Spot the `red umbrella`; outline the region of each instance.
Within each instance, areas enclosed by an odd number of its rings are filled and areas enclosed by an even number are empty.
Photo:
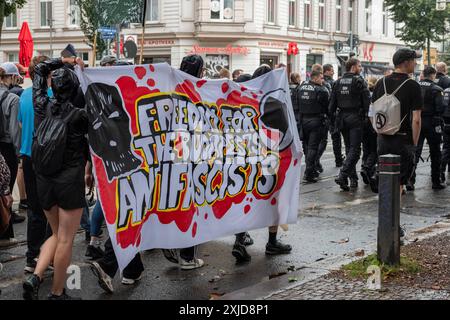
[[[27,22],[23,22],[21,30],[18,38],[20,45],[19,59],[19,63],[23,65],[24,67],[28,67],[30,63],[33,56],[33,50],[34,48],[33,39]]]

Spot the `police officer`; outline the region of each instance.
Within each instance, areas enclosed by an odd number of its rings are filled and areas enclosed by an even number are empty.
[[[346,72],[343,77],[337,80],[333,87],[329,109],[329,115],[336,119],[336,124],[343,136],[347,155],[338,177],[335,181],[344,191],[349,191],[351,186],[353,188],[357,187],[356,165],[359,160],[361,152],[362,126],[363,122],[367,117],[370,100],[370,94],[366,83],[360,75],[362,68],[360,61],[354,58],[350,58],[346,63]],[[349,177],[351,181],[350,188],[348,182]]]
[[[441,182],[445,183],[445,170],[448,165],[450,165],[450,88],[444,89],[444,96],[443,100],[444,102],[443,123],[444,123],[443,130],[443,142],[442,152],[441,175]]]
[[[301,77],[299,73],[294,72],[290,74],[290,82],[289,86],[292,104],[295,117],[298,131],[300,136],[301,133],[300,128],[300,115],[299,111],[298,94],[297,96],[298,89],[301,83]]]
[[[297,90],[297,99],[299,107],[301,133],[304,152],[306,156],[306,162],[305,181],[313,183],[318,182],[318,175],[316,169],[316,164],[318,157],[318,148],[323,136],[323,128],[327,113],[329,98],[329,92],[323,85],[323,75],[320,70],[315,69],[311,73],[311,78],[308,82],[304,82]]]
[[[437,72],[435,81],[437,85],[441,87],[444,90],[450,87],[450,79],[447,75],[448,71],[447,65],[443,62],[440,62],[436,64],[436,70]]]
[[[437,85],[434,81],[436,77],[436,69],[430,66],[428,66],[423,70],[424,80],[419,82],[422,90],[424,105],[422,112],[422,123],[420,135],[416,151],[416,165],[421,156],[425,138],[427,141],[430,149],[432,178],[432,188],[436,190],[444,189],[445,185],[441,183],[440,179],[441,163],[441,155],[440,144],[442,136],[442,113],[444,109],[443,98],[443,89]],[[415,177],[415,173],[414,173],[411,184],[407,189],[414,189]]]

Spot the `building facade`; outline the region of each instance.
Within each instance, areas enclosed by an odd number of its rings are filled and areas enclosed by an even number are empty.
[[[147,9],[144,48],[144,63],[167,62],[177,67],[185,55],[192,53],[199,53],[205,58],[207,75],[211,77],[223,67],[233,70],[241,69],[251,74],[262,62],[273,66],[279,63],[285,63],[291,71],[300,72],[304,78],[314,63],[330,63],[336,66],[340,65],[334,47],[335,41],[347,41],[350,33],[358,35],[360,42],[357,56],[367,65],[381,66],[391,64],[391,58],[396,49],[403,44],[396,38],[394,22],[389,19],[383,0],[147,0]],[[18,33],[23,21],[28,21],[35,41],[35,53],[51,55],[50,42],[54,56],[57,56],[67,43],[72,43],[83,56],[83,60],[90,61],[91,49],[85,42],[84,36],[79,27],[80,14],[74,0],[30,0],[27,5],[14,16],[6,18],[0,51],[0,61],[18,61]],[[125,39],[138,39],[139,47],[142,30],[140,24],[133,25],[121,31]]]

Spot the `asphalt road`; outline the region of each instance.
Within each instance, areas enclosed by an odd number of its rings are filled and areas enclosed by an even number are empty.
[[[353,193],[342,193],[333,180],[339,171],[334,166],[334,158],[329,147],[322,160],[325,170],[318,184],[301,185],[301,207],[298,214],[298,224],[289,226],[289,232],[280,231],[280,236],[283,241],[292,244],[293,250],[292,254],[272,257],[265,256],[264,251],[267,238],[267,229],[250,231],[256,243],[247,249],[253,258],[249,264],[237,266],[231,254],[234,237],[228,237],[207,243],[200,246],[199,254],[206,264],[203,268],[191,271],[182,271],[166,260],[158,250],[142,254],[146,269],[139,284],[135,286],[125,286],[121,284],[119,274],[114,281],[115,293],[111,295],[105,294],[96,281],[85,261],[84,256],[86,246],[83,233],[77,234],[73,257],[73,263],[81,267],[81,290],[71,290],[69,294],[87,299],[125,299],[129,300],[150,299],[209,299],[212,294],[228,294],[267,280],[273,275],[285,273],[290,269],[298,269],[320,260],[352,253],[376,242],[378,214],[377,196],[364,186],[360,178],[360,187]],[[401,224],[409,231],[431,225],[438,221],[445,220],[450,211],[449,193],[450,188],[437,192],[431,190],[430,163],[420,163],[418,170],[417,190],[404,196],[402,201]],[[22,243],[12,248],[0,250],[0,260],[4,266],[0,276],[1,299],[21,299],[21,284],[24,277],[23,269],[25,262],[26,243]],[[20,241],[25,241],[26,224],[15,225],[16,236]],[[48,278],[41,287],[41,298],[45,298],[50,289],[51,282]]]

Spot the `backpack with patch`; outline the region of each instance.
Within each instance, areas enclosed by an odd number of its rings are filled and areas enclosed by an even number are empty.
[[[2,105],[3,103],[6,99],[10,92],[6,91],[0,96],[0,138],[3,138],[6,134],[6,124],[4,120],[5,120],[4,118]]]
[[[61,112],[57,114],[53,114],[49,106],[46,118],[42,121],[36,130],[34,135],[32,147],[32,159],[35,170],[39,173],[45,175],[51,175],[60,171],[62,167],[64,158],[65,151],[68,132],[68,121],[72,113],[72,112],[67,113]]]
[[[385,79],[387,78],[383,78],[384,95],[378,99],[372,104],[371,109],[372,121],[372,125],[377,134],[390,135],[395,135],[400,129],[403,122],[407,116],[405,116],[402,120],[401,115],[401,104],[395,95],[406,82],[413,79],[408,79],[403,82],[395,91],[390,94],[387,93]]]

